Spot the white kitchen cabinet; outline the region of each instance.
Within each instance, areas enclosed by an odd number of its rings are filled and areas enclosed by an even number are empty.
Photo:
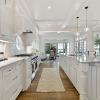
[[[19,31],[22,31],[23,33],[24,29],[24,16],[14,16],[14,31],[15,35],[17,33],[19,33]]]
[[[31,60],[31,58],[28,58],[24,60],[24,64],[23,67],[24,65],[23,70],[23,90],[27,90],[31,83],[32,73]]]
[[[0,4],[0,39],[6,40],[9,41],[13,41],[11,39],[13,31],[13,8],[11,9],[9,9],[5,3],[5,0],[0,0],[1,1]],[[13,3],[12,4],[13,6]]]
[[[0,69],[0,100],[15,100],[21,91],[22,91],[23,87],[23,82],[22,78],[23,74],[22,69],[23,69],[23,65],[22,61],[17,61],[19,62],[16,62],[12,64],[7,65],[1,68]]]
[[[59,58],[60,65],[68,77],[75,87],[79,93],[80,95],[80,100],[100,100],[100,62],[97,61],[98,62],[93,62],[93,59],[94,58],[87,58],[87,63],[86,61],[86,57],[80,58],[82,57],[70,57],[65,55],[61,55],[60,53]],[[65,58],[66,60],[66,68],[65,65]],[[93,64],[94,65],[91,65],[91,61]],[[82,61],[83,59],[83,63]],[[95,61],[97,60],[94,60]]]

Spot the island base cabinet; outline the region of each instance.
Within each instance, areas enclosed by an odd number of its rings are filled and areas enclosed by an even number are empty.
[[[73,58],[75,57],[70,57],[65,55],[61,55],[60,53],[59,58],[60,56],[59,61],[60,65],[68,77],[79,93],[80,94],[79,99],[82,100],[100,100],[100,63],[98,62],[92,62],[94,64],[91,64],[91,62],[81,62],[77,61],[78,60]],[[65,63],[66,61],[66,65]]]
[[[89,66],[88,79],[88,90],[87,95],[89,99],[90,100],[100,100],[100,63],[95,63],[95,66]]]

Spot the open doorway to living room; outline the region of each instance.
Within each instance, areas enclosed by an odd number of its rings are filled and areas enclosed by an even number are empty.
[[[69,44],[70,44],[69,40],[64,39],[60,40],[62,39],[58,40],[54,39],[56,40],[51,39],[53,40],[46,40],[45,43],[45,56],[46,58],[41,60],[45,61],[43,60],[48,61],[59,61],[59,54],[65,54],[69,53],[70,50],[69,47],[70,49]]]

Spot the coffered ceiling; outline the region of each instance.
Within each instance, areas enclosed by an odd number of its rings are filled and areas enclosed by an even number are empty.
[[[37,25],[39,29],[40,33],[41,31],[42,30],[47,32],[48,31],[50,32],[51,30],[58,31],[66,31],[64,30],[68,31],[69,28],[73,28],[76,29],[77,21],[76,23],[76,18],[77,16],[81,17],[79,19],[79,26],[80,24],[79,28],[84,28],[85,26],[86,17],[86,13],[85,6],[87,6],[89,7],[87,11],[88,11],[88,26],[91,27],[100,27],[99,23],[100,19],[100,0],[25,0],[28,7],[31,13],[32,13],[33,19]]]

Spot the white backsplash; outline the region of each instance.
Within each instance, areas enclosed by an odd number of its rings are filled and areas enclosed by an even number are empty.
[[[1,43],[0,41],[0,52],[5,52],[5,43]]]
[[[25,52],[25,46],[23,50],[18,50],[16,47],[16,39],[17,38],[13,37],[13,43],[11,44],[9,44],[9,55],[10,57],[16,55],[20,54],[24,54]],[[24,47],[24,42],[23,45]]]
[[[0,52],[4,52],[5,54],[5,56],[6,58],[14,56],[14,55],[23,54],[25,53],[25,49],[21,50],[18,50],[16,47],[16,39],[13,35],[13,43],[6,43],[0,42]],[[23,45],[24,46],[24,42]],[[24,47],[24,48],[25,48],[26,47]]]

